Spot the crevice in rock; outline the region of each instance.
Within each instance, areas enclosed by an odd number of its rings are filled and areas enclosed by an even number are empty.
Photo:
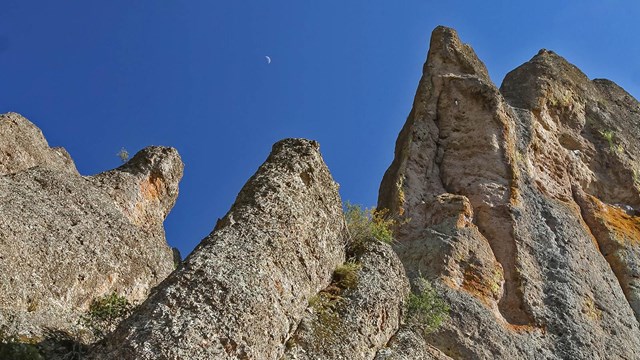
[[[459,186],[457,189],[451,186],[449,181],[445,178],[446,174],[442,161],[435,161],[438,172],[438,178],[446,192],[454,194],[467,196],[471,202],[474,214],[474,223],[487,241],[496,259],[502,267],[505,281],[503,294],[498,303],[499,310],[505,320],[512,325],[529,325],[533,323],[533,319],[524,308],[523,294],[520,289],[521,282],[516,269],[517,246],[514,233],[515,221],[512,214],[512,203],[516,201],[517,193],[518,172],[514,160],[510,158],[510,153],[514,152],[512,141],[509,137],[509,130],[505,122],[498,120],[498,115],[490,114],[483,114],[489,116],[495,116],[502,138],[500,159],[494,159],[503,163],[506,169],[506,193],[493,205],[484,204],[478,195]],[[453,116],[445,111],[441,111],[441,101],[445,96],[441,95],[446,87],[441,83],[434,87],[439,88],[436,100],[436,117],[434,121],[436,129],[441,133],[440,117],[443,112],[448,116]],[[447,151],[444,138],[439,138],[436,144],[436,153],[443,153]],[[485,188],[480,195],[488,195],[489,190]],[[470,183],[478,180],[469,178]]]

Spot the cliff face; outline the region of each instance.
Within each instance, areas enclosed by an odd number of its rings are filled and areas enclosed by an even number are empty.
[[[411,112],[397,142],[395,159],[382,180],[378,205],[409,221],[398,228],[396,249],[410,277],[425,276],[437,284],[451,305],[451,319],[438,331],[423,337],[402,328],[383,358],[416,358],[407,347],[429,359],[426,349],[436,348],[444,355],[454,358],[631,358],[640,353],[637,286],[639,246],[639,167],[640,104],[615,84],[602,80],[591,80],[564,59],[544,49],[530,61],[508,74],[500,90],[490,82],[485,68],[468,46],[462,44],[453,30],[441,27],[434,29],[428,57]]]
[[[0,117],[0,247],[0,328],[17,334],[38,335],[44,327],[68,329],[92,298],[116,290],[144,302],[108,336],[90,349],[90,359],[597,359],[634,359],[640,352],[640,164],[640,104],[616,84],[605,80],[589,80],[580,70],[546,49],[507,75],[500,89],[493,84],[484,65],[452,29],[437,27],[433,32],[429,51],[411,112],[397,139],[395,157],[381,182],[378,205],[395,223],[395,244],[359,240],[347,225],[337,187],[314,141],[290,138],[276,143],[266,161],[245,185],[230,210],[179,268],[166,277],[173,268],[171,252],[165,243],[162,222],[175,201],[183,166],[174,148],[147,147],[122,167],[91,177],[80,177],[65,150],[49,148],[37,127],[15,113]],[[441,325],[430,327],[436,312],[425,306],[432,285],[431,305],[443,301],[450,313]],[[413,317],[416,301],[423,301],[421,317]]]
[[[0,267],[0,329],[6,334],[37,340],[48,330],[74,330],[81,313],[85,312],[93,299],[115,291],[126,296],[131,301],[140,301],[146,298],[150,289],[167,276],[174,268],[173,253],[166,243],[161,222],[176,201],[178,182],[182,175],[182,163],[175,149],[156,147],[146,148],[120,168],[91,177],[80,176],[68,154],[61,148],[50,148],[38,128],[17,113],[0,115]]]

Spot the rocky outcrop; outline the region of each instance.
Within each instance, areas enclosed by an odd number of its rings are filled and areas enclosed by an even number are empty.
[[[387,348],[379,352],[377,357],[394,359],[433,358],[433,347],[450,358],[632,358],[640,352],[638,314],[638,212],[640,104],[613,83],[601,80],[590,80],[574,66],[545,49],[528,62],[507,75],[499,91],[490,81],[486,69],[470,47],[461,43],[455,31],[440,26],[433,31],[430,49],[411,112],[398,138],[394,161],[386,172],[380,188],[379,207],[390,209],[392,215],[409,219],[398,227],[396,249],[410,277],[423,276],[434,282],[451,307],[451,317],[436,333],[420,334],[403,327]]]
[[[162,147],[147,147],[139,152],[130,160],[122,166],[116,169],[96,175],[90,178],[91,181],[110,195],[121,212],[134,224],[139,227],[163,232],[162,223],[174,205],[178,195],[178,185],[182,175],[183,165],[177,152],[174,148]]]
[[[78,174],[72,161],[64,149],[49,148],[39,129],[18,114],[11,113],[0,116],[0,249],[0,328],[4,334],[37,341],[47,330],[72,331],[76,326],[80,314],[85,312],[93,299],[115,291],[135,302],[145,299],[151,288],[165,278],[174,268],[173,253],[166,243],[161,223],[176,200],[178,183],[182,175],[183,166],[175,149],[156,147],[146,148],[120,168],[92,177],[83,177]]]
[[[284,354],[285,344],[301,320],[310,299],[330,283],[334,269],[345,261],[346,230],[338,189],[323,161],[316,142],[298,139],[288,139],[275,144],[271,155],[242,189],[230,211],[218,223],[214,231],[202,241],[181,267],[162,283],[153,293],[93,354],[93,358],[108,359],[277,359]]]
[[[363,223],[394,223],[396,242],[359,241],[349,233],[337,188],[314,141],[290,138],[276,143],[266,161],[243,187],[231,209],[179,268],[160,283],[126,321],[90,350],[90,359],[374,359],[378,360],[517,359],[634,359],[640,352],[640,117],[640,103],[615,84],[606,80],[589,80],[581,71],[551,51],[544,50],[506,76],[499,90],[491,81],[484,65],[451,28],[435,28],[413,107],[397,141],[395,157],[381,182],[378,207],[388,217]],[[172,252],[165,244],[162,222],[176,200],[183,165],[174,148],[149,147],[119,168],[90,177],[80,177],[65,150],[49,148],[37,127],[15,113],[0,116],[0,247],[0,331],[36,337],[46,327],[66,330],[94,297],[117,289],[132,299],[144,299],[151,288],[173,269]],[[449,309],[446,320],[438,326],[443,309]]]
[[[15,113],[7,113],[5,114],[0,114],[0,176],[14,173],[37,166],[41,166],[59,171],[74,174],[78,173],[70,156],[65,149],[60,147],[50,148],[40,129],[19,114]]]
[[[336,275],[342,275],[315,298],[294,334],[288,339],[285,359],[372,359],[378,349],[384,347],[397,330],[403,320],[403,311],[404,301],[409,291],[409,285],[402,264],[389,245],[378,242],[369,242],[359,254],[354,254],[346,265],[346,271],[355,271],[355,278],[351,284],[344,286],[348,273],[342,274],[338,271]]]

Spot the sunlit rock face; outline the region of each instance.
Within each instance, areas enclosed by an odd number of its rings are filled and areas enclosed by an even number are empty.
[[[553,52],[541,50],[536,56],[507,75],[499,90],[491,81],[484,66],[469,46],[461,43],[454,30],[438,26],[432,34],[431,45],[412,110],[397,140],[395,157],[382,182],[378,205],[407,220],[398,230],[396,250],[410,277],[424,276],[436,283],[452,306],[451,318],[440,330],[424,336],[403,328],[378,357],[382,359],[447,358],[634,358],[640,351],[638,265],[640,261],[640,199],[639,195],[640,173],[640,104],[610,80],[589,80],[581,71]]]
[[[286,139],[275,143],[268,158],[243,187],[229,211],[175,272],[171,252],[164,240],[162,222],[176,201],[183,165],[174,148],[147,147],[119,168],[87,178],[79,175],[65,150],[49,147],[38,129],[16,113],[0,116],[0,282],[0,328],[36,337],[44,327],[66,329],[95,297],[115,290],[143,303],[109,335],[89,349],[88,359],[374,359],[378,360],[509,359],[635,359],[640,353],[640,120],[640,104],[618,86],[607,80],[592,80],[555,53],[545,49],[506,76],[500,88],[493,84],[485,67],[471,47],[462,43],[452,28],[435,28],[413,106],[397,141],[394,159],[381,182],[378,205],[395,222],[395,242],[356,241],[346,222],[338,189],[314,140]],[[408,304],[423,284],[431,284],[450,309],[448,318],[431,333],[411,320]],[[352,278],[346,286],[342,275],[347,270]]]
[[[103,347],[95,351],[94,357],[109,359],[276,359],[284,355],[285,343],[300,321],[311,298],[330,283],[334,269],[345,261],[346,229],[337,185],[333,180],[319,152],[317,142],[300,139],[287,139],[275,144],[269,157],[242,189],[230,211],[219,221],[211,235],[204,239],[179,269],[160,285],[141,307],[109,337]]]
[[[146,148],[120,168],[91,177],[80,176],[67,152],[61,148],[50,148],[39,129],[21,115],[11,113],[0,115],[0,252],[0,327],[5,335],[38,342],[49,331],[76,331],[80,314],[87,310],[92,300],[114,291],[125,296],[132,302],[144,300],[152,287],[165,278],[174,268],[173,252],[166,242],[162,222],[176,200],[183,167],[176,149],[159,147]]]

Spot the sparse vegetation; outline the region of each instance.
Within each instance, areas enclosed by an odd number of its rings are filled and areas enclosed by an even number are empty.
[[[600,135],[606,140],[609,146],[610,151],[613,153],[621,153],[625,150],[624,149],[621,144],[616,144],[614,138],[615,140],[615,135],[613,131],[611,130],[603,130],[599,131]]]
[[[425,333],[429,333],[434,331],[448,318],[450,309],[448,305],[438,294],[429,281],[423,278],[418,278],[415,284],[416,292],[410,294],[406,303],[406,322],[411,326],[419,327]]]
[[[334,272],[334,281],[335,285],[342,289],[353,289],[357,286],[358,282],[358,272],[361,267],[360,263],[353,261],[348,261],[342,265],[338,266]]]
[[[389,217],[387,209],[363,208],[358,205],[354,205],[347,202],[345,205],[345,216],[353,247],[358,248],[370,241],[378,241],[391,244],[394,240],[393,235],[393,227],[397,225],[397,221]]]
[[[94,336],[99,339],[103,337],[115,329],[118,323],[128,316],[133,308],[133,305],[124,297],[114,292],[108,295],[93,300],[87,313],[81,317],[80,324],[86,327],[93,332]]]
[[[123,163],[126,163],[129,159],[129,153],[124,147],[120,149],[120,150],[117,154],[117,155]]]
[[[314,336],[319,339],[328,339],[335,335],[339,328],[341,323],[341,319],[339,315],[338,308],[345,298],[332,291],[322,291],[309,300],[309,305],[313,310],[317,317],[317,322],[313,327]]]

